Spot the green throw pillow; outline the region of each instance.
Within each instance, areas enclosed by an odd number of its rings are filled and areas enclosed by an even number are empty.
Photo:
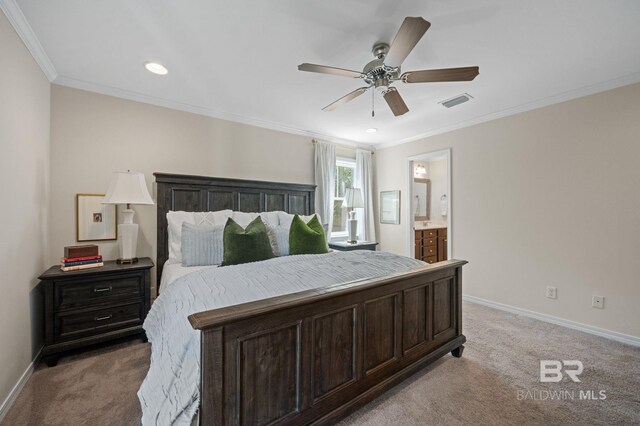
[[[324,229],[316,214],[307,224],[297,215],[295,215],[291,224],[289,235],[289,255],[312,254],[317,254],[328,253],[328,248]]]
[[[274,257],[270,242],[267,233],[267,229],[259,216],[244,229],[231,218],[228,219],[224,229],[223,238],[223,259],[222,266],[241,264],[269,259]]]

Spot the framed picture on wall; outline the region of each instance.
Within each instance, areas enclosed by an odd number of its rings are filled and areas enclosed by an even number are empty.
[[[400,224],[400,190],[393,191],[380,191],[380,223],[385,224]]]
[[[117,206],[102,204],[105,194],[76,194],[76,239],[78,242],[91,241],[100,241],[117,240],[117,228],[116,224],[117,214]]]

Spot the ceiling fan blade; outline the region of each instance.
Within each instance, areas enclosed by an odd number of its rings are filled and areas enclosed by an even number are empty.
[[[384,64],[393,68],[399,67],[416,45],[431,25],[429,22],[420,17],[406,17],[394,39],[384,60]]]
[[[320,65],[305,63],[298,65],[298,70],[303,71],[321,73],[334,75],[355,78],[359,78],[365,76],[361,72],[355,71],[339,68]]]
[[[342,97],[336,101],[323,108],[322,110],[327,111],[332,111],[344,104],[354,99],[359,96],[365,92],[370,88],[368,87],[362,87],[357,89]]]
[[[475,66],[470,67],[466,67],[442,69],[411,71],[403,73],[400,79],[406,83],[446,82],[451,81],[472,81],[479,73],[479,67]]]
[[[404,114],[409,111],[407,106],[402,98],[398,92],[394,87],[390,87],[384,94],[383,96],[388,105],[395,116],[399,116]]]

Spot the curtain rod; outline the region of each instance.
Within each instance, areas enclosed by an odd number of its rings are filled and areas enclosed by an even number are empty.
[[[370,150],[351,146],[338,144],[331,142],[333,144],[337,147],[346,150],[357,151],[358,149],[369,152],[373,155],[375,155],[375,152]],[[311,143],[315,145],[318,141],[312,138]]]

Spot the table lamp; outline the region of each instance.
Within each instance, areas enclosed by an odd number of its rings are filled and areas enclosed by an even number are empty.
[[[361,189],[359,188],[347,188],[343,205],[348,208],[351,208],[347,222],[348,238],[347,242],[351,244],[357,243],[357,220],[355,216],[356,213],[354,209],[357,208],[364,208],[364,206]]]
[[[115,172],[106,195],[102,204],[126,204],[126,209],[122,211],[123,217],[123,223],[118,225],[119,243],[119,252],[120,256],[117,260],[117,264],[126,263],[136,263],[138,259],[135,254],[137,245],[138,229],[138,224],[133,223],[133,219],[135,212],[130,207],[131,204],[150,205],[154,204],[152,199],[148,191],[143,173],[127,171],[128,172]]]

